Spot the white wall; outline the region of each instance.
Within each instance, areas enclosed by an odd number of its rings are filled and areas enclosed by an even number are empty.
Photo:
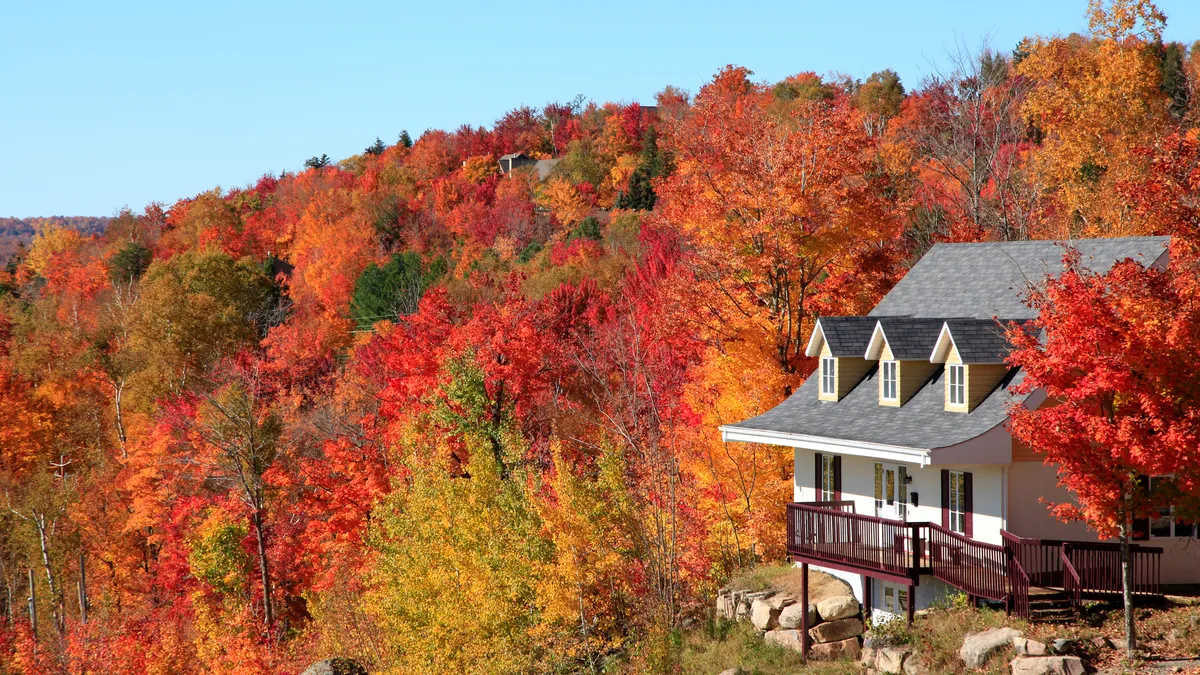
[[[1063,522],[1052,515],[1046,505],[1040,501],[1039,496],[1053,503],[1072,501],[1071,494],[1066,488],[1059,486],[1055,468],[1038,461],[1018,461],[1011,464],[1009,490],[1011,532],[1021,537],[1089,541],[1097,541],[1097,535],[1081,521]],[[1153,538],[1136,544],[1162,548],[1161,581],[1165,584],[1200,584],[1200,541],[1186,538]]]

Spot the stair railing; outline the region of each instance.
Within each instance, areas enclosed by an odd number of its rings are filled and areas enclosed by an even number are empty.
[[[1026,620],[1030,620],[1031,616],[1029,596],[1030,585],[1030,578],[1023,567],[1019,559],[1010,546],[1005,547],[1008,577],[1009,592],[1007,598],[1006,608],[1008,612]]]

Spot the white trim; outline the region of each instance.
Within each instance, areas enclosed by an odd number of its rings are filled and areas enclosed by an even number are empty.
[[[876,443],[846,440],[767,430],[749,429],[734,426],[724,425],[720,427],[723,442],[745,442],[760,443],[853,456],[868,457],[887,461],[913,463],[923,467],[931,464],[930,450]]]
[[[829,396],[837,396],[838,391],[837,380],[837,358],[832,356],[824,357],[820,358],[818,374],[821,394]],[[830,384],[830,389],[826,390],[826,384]],[[827,372],[827,365],[832,371]]]
[[[884,344],[886,344],[886,337],[883,330],[881,322],[877,320],[876,325],[864,354],[864,359],[869,360],[879,360]]]
[[[900,400],[899,373],[899,361],[893,359],[880,361],[880,399],[884,402],[896,402]],[[889,388],[892,389],[892,395],[889,396]],[[890,369],[892,377],[889,378],[888,373]]]
[[[810,358],[818,356],[824,343],[826,342],[820,322],[820,319],[818,319],[811,334],[805,350],[805,355]]]
[[[948,357],[950,348],[955,346],[948,324],[948,322],[944,322],[934,346],[929,361],[932,363],[944,363]]]

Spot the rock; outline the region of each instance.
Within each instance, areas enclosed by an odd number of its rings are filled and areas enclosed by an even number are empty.
[[[1081,660],[1074,656],[1045,656],[1043,657],[1019,657],[1010,661],[1012,675],[1082,675],[1086,672]]]
[[[879,650],[875,663],[875,667],[879,672],[898,675],[904,672],[903,667],[905,660],[910,657],[911,653],[910,649],[906,647],[886,647]]]
[[[1124,651],[1127,650],[1128,644],[1127,638],[1114,638],[1109,641],[1113,648]]]
[[[768,600],[772,608],[779,610],[797,603],[797,601],[795,597],[785,593],[778,593],[769,597]]]
[[[750,621],[754,628],[760,631],[766,631],[778,626],[778,618],[780,614],[780,610],[772,607],[770,601],[765,598],[758,598],[752,602],[750,613]]]
[[[739,667],[735,667],[724,670],[717,675],[747,675],[747,671]]]
[[[1111,647],[1110,641],[1106,638],[1102,636],[1098,636],[1100,637],[1095,637],[1090,640],[1091,645],[1097,648],[1102,649],[1107,649]]]
[[[1183,640],[1185,636],[1183,632],[1177,629],[1170,629],[1165,636],[1166,641],[1171,644],[1177,643]]]
[[[1074,650],[1075,646],[1075,640],[1060,638],[1054,640],[1052,644],[1052,651],[1056,654],[1067,654]]]
[[[853,617],[858,615],[860,611],[860,606],[857,600],[852,596],[847,595],[845,596],[837,596],[825,599],[817,604],[817,609],[820,616],[826,621],[831,621]]]
[[[1035,640],[1027,639],[1023,637],[1014,637],[1012,641],[1015,651],[1018,656],[1045,656],[1050,653],[1046,644]]]
[[[919,655],[913,655],[904,661],[904,675],[933,675]]]
[[[802,619],[802,605],[798,604],[793,604],[782,608],[778,616],[778,625],[782,628],[800,628]],[[821,617],[818,615],[816,605],[808,603],[808,618],[809,626],[814,626],[821,621]]]
[[[878,652],[878,649],[867,645],[865,639],[863,646],[862,644],[860,659],[860,664],[869,671],[874,671],[875,669]]]
[[[728,593],[723,593],[717,596],[715,605],[716,615],[721,618],[728,619],[733,619],[735,615],[736,607],[732,594]]]
[[[851,637],[844,640],[813,644],[810,650],[810,658],[826,660],[840,658],[855,660],[859,659],[861,654],[861,648],[857,637]]]
[[[339,657],[319,661],[314,663],[301,673],[301,675],[368,675],[367,670],[355,661],[351,659]]]
[[[737,601],[734,618],[739,621],[748,620],[751,610],[752,600],[742,594]]]
[[[959,652],[960,657],[968,667],[973,669],[982,668],[994,653],[1010,646],[1014,637],[1023,637],[1020,632],[1010,628],[993,628],[966,638]]]
[[[764,634],[764,641],[769,644],[773,644],[782,647],[788,648],[798,652],[802,651],[801,636],[801,631],[792,629],[778,629],[769,631]]]
[[[864,632],[864,626],[861,620],[857,618],[847,618],[821,623],[808,631],[815,643],[826,643],[843,641],[854,636],[855,639]]]

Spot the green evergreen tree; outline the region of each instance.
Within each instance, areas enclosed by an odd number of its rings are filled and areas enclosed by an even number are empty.
[[[351,306],[351,315],[362,329],[368,328],[377,321],[384,320],[396,321],[399,317],[416,312],[421,298],[427,288],[437,281],[446,271],[445,261],[439,258],[427,267],[415,252],[394,253],[389,261],[381,267],[374,264],[369,265],[358,278]]]

